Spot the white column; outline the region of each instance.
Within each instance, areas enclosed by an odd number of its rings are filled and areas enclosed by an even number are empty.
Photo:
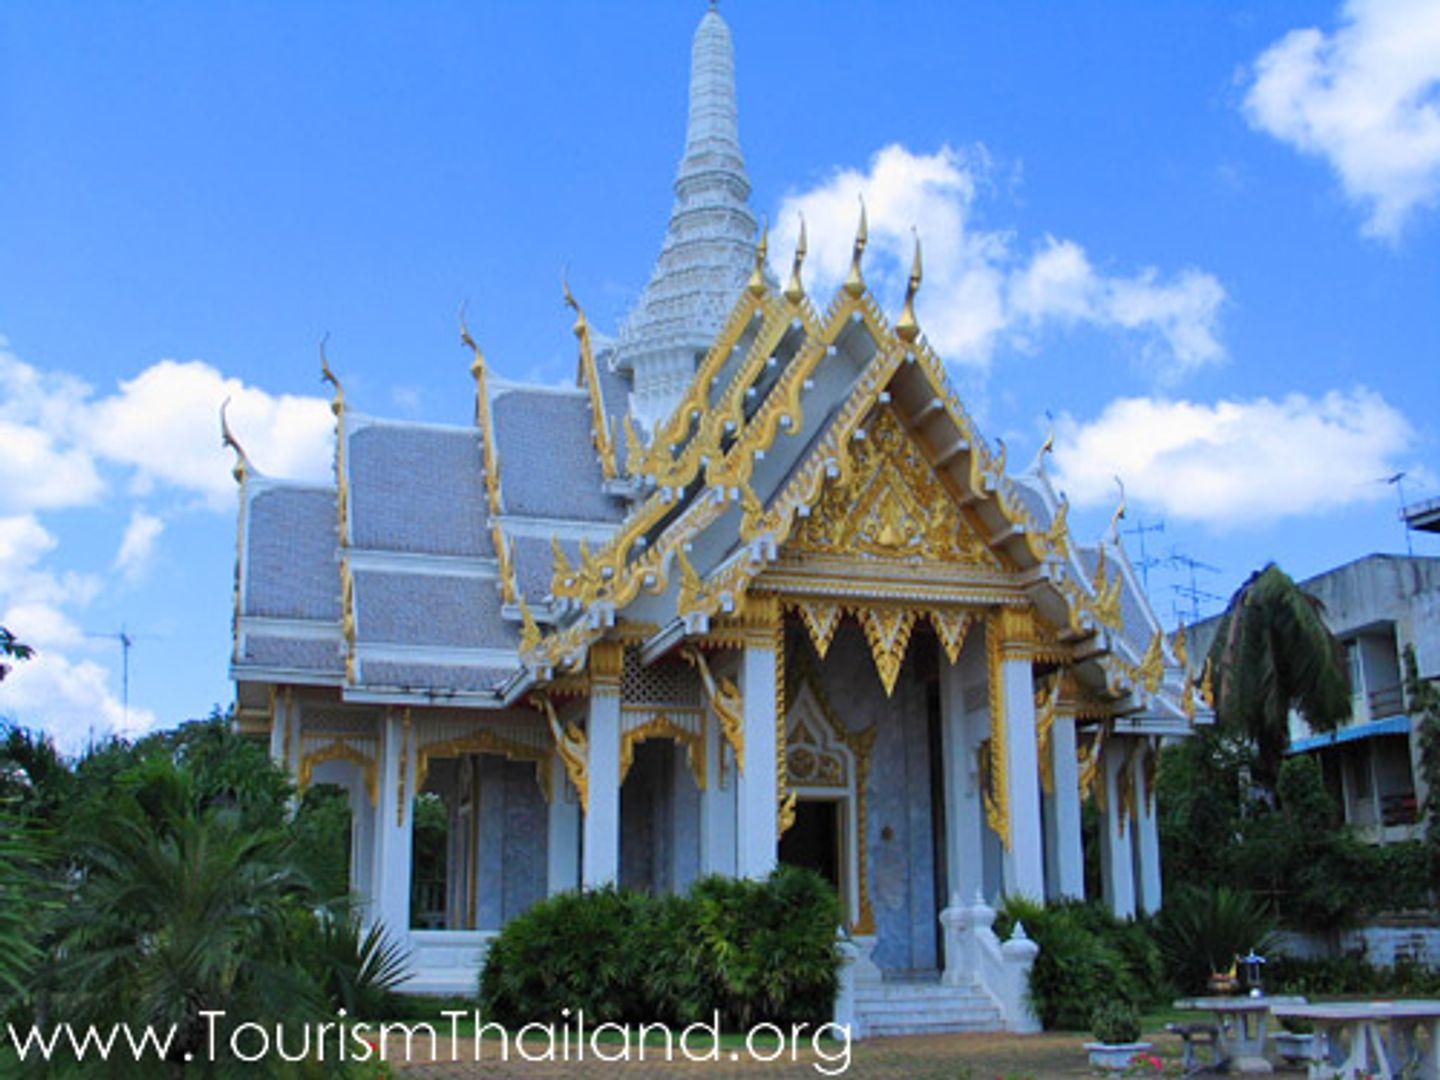
[[[374,844],[376,810],[372,805],[364,782],[362,778],[349,786],[349,802],[351,813],[351,848],[348,883],[360,912],[368,912],[372,904]]]
[[[1045,895],[1043,843],[1032,664],[1028,656],[1008,657],[1001,663],[1005,734],[1006,779],[1009,799],[1010,845],[1004,856],[1003,874],[1005,893],[1043,901]]]
[[[1124,740],[1112,738],[1105,745],[1102,754],[1102,766],[1105,795],[1105,807],[1101,824],[1101,859],[1105,901],[1117,918],[1129,918],[1136,913],[1134,869],[1129,832],[1124,813],[1120,776],[1129,747]]]
[[[736,785],[736,769],[733,756],[720,729],[720,724],[713,712],[707,709],[705,728],[705,746],[707,785],[700,795],[699,825],[700,829],[700,875],[718,874],[734,876],[736,863],[735,831],[736,813],[735,799]]]
[[[984,817],[971,722],[965,715],[963,690],[967,676],[974,678],[976,650],[968,650],[952,665],[942,655],[940,663],[940,689],[944,795],[946,811],[945,847],[949,904],[957,910],[983,889],[984,877],[982,835]]]
[[[412,837],[415,766],[415,745],[409,713],[405,710],[389,712],[382,721],[380,798],[375,817],[372,897],[374,917],[384,925],[397,942],[403,943],[408,939],[411,911]]]
[[[588,758],[588,799],[583,822],[582,883],[585,888],[594,888],[619,882],[619,833],[620,827],[619,760],[621,725],[620,673],[623,663],[623,647],[613,642],[600,642],[592,646],[590,658],[591,682],[587,728]]]
[[[1052,728],[1050,751],[1054,792],[1047,801],[1046,844],[1048,880],[1047,893],[1048,898],[1084,898],[1084,864],[1075,717],[1057,712]]]
[[[1137,755],[1134,773],[1136,815],[1135,829],[1136,875],[1138,886],[1138,902],[1140,910],[1146,913],[1157,913],[1162,905],[1162,885],[1156,807],[1152,798],[1147,797],[1144,766],[1145,756]],[[1155,749],[1147,747],[1143,753],[1155,753]]]
[[[557,753],[552,755],[550,766],[550,783],[552,795],[548,810],[547,837],[547,891],[550,895],[579,888],[580,880],[580,839],[581,817],[578,799],[568,779],[563,762]]]
[[[752,878],[764,878],[776,865],[778,852],[775,694],[776,688],[776,655],[774,643],[764,644],[758,637],[746,642],[742,649],[740,688],[743,696],[744,768],[738,777],[736,800],[736,874]]]

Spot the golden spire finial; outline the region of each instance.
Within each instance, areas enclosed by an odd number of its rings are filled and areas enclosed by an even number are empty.
[[[755,250],[755,256],[753,268],[747,284],[747,289],[752,295],[758,297],[766,291],[766,283],[764,270],[768,252],[768,221],[762,221],[762,228],[760,237]]]
[[[235,453],[236,459],[232,469],[232,475],[237,483],[243,483],[251,468],[248,457],[231,430],[228,423],[227,411],[231,400],[227,395],[220,408],[220,419],[222,439],[221,446],[230,449]]]
[[[895,328],[898,336],[908,342],[913,342],[918,337],[919,329],[914,310],[914,301],[922,280],[922,261],[920,240],[916,232],[912,266],[908,281],[903,309]]]
[[[319,349],[322,381],[330,384],[334,389],[334,395],[332,399],[332,412],[339,416],[343,410],[344,400],[343,389],[339,380],[329,365],[326,350],[326,345],[330,336],[328,330],[323,336],[319,344]]]
[[[805,294],[801,274],[802,266],[807,253],[807,235],[805,219],[802,213],[800,217],[800,227],[792,264],[792,272],[783,294],[788,301],[793,304],[798,304]]]
[[[868,241],[868,229],[866,209],[863,194],[859,195],[860,209],[859,221],[854,243],[850,270],[844,282],[844,288],[852,296],[857,297],[863,293],[865,286],[861,270],[861,260]]]

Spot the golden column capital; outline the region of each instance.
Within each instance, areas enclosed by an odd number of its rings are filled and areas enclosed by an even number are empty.
[[[624,662],[625,647],[620,641],[606,641],[594,642],[589,651],[590,690],[592,694],[618,693]]]

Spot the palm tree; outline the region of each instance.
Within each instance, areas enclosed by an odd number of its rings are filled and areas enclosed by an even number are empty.
[[[310,917],[311,890],[283,831],[250,828],[233,808],[195,810],[159,823],[148,815],[122,812],[78,855],[79,879],[56,921],[57,957],[50,979],[56,1013],[74,1022],[178,1025],[172,1056],[201,1052],[206,1032],[197,1010],[223,1010],[232,1018],[316,1019],[326,1009],[320,985],[298,964],[297,929]]]
[[[1351,714],[1350,689],[1342,648],[1322,620],[1323,604],[1300,588],[1272,562],[1250,577],[1233,596],[1221,620],[1209,653],[1218,722],[1250,739],[1255,752],[1251,776],[1273,801],[1280,765],[1289,744],[1289,715],[1297,710],[1316,731],[1332,731]]]

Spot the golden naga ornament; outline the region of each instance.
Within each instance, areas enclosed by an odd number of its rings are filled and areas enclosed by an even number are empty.
[[[702,651],[693,647],[686,647],[682,652],[682,656],[697,668],[709,703],[718,720],[722,736],[731,747],[735,758],[737,770],[744,772],[743,697],[733,681],[725,677],[715,678]]]
[[[544,713],[567,776],[577,792],[582,811],[588,810],[588,744],[586,736],[574,723],[562,724],[548,695],[539,694],[532,696],[532,703]]]

